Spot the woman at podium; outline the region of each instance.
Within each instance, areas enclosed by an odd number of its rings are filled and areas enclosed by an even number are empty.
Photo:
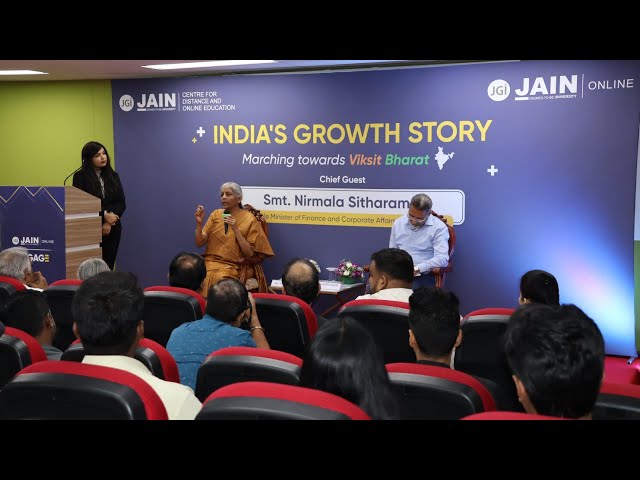
[[[113,271],[121,235],[121,217],[126,209],[125,196],[119,176],[112,168],[109,155],[105,147],[98,142],[90,141],[82,148],[81,156],[82,160],[82,165],[80,170],[73,175],[73,186],[101,199],[102,235],[101,247],[103,259]]]

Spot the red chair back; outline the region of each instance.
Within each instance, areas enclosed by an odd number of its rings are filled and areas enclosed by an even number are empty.
[[[631,384],[640,385],[640,359],[636,358],[623,357],[619,356],[607,355],[605,358],[605,362],[604,366],[605,370],[605,380],[608,382],[623,384]]]
[[[409,345],[408,336],[409,324],[408,320],[409,310],[409,304],[405,302],[371,299],[353,300],[340,307],[337,317],[351,316],[360,322],[372,335],[383,354],[385,363],[402,362],[416,362],[415,353]]]
[[[180,287],[164,286],[151,286],[144,289],[146,291],[156,291],[175,292],[180,293],[191,296],[197,300],[200,306],[201,314],[200,319],[204,314],[206,310],[206,299],[199,293],[192,290]]]
[[[492,307],[488,307],[486,308],[478,309],[468,313],[469,314],[465,315],[463,321],[469,317],[478,317],[484,315],[503,315],[510,316],[515,310],[514,308]]]
[[[162,400],[149,384],[134,374],[115,368],[63,361],[38,362],[24,369],[0,391],[0,419],[44,419],[67,420],[81,419],[104,420],[167,420],[168,416]]]
[[[606,381],[602,385],[592,413],[593,420],[636,420],[640,419],[640,385],[628,384],[622,384]]]
[[[134,354],[134,358],[144,364],[154,376],[164,380],[180,383],[179,372],[175,360],[165,348],[152,340],[144,338],[140,342]],[[82,362],[85,355],[84,348],[79,338],[63,352],[61,360],[77,362]]]
[[[265,330],[265,335],[272,349],[286,352],[299,357],[303,357],[305,349],[317,331],[317,321],[315,313],[307,303],[295,297],[281,294],[263,293],[254,293],[253,296],[255,300],[257,312],[261,324]]]
[[[196,416],[196,420],[247,419],[260,420],[370,420],[369,416],[358,406],[340,397],[323,391],[296,386],[264,382],[242,382],[222,387],[210,395],[204,403],[201,412]]]
[[[21,282],[11,277],[4,276],[0,276],[0,310],[2,310],[7,304],[9,300],[17,291],[21,291],[26,289],[25,285]]]
[[[455,349],[454,365],[456,370],[494,381],[508,398],[515,400],[517,396],[511,374],[504,352],[502,340],[511,315],[515,309],[507,308],[486,308],[473,311],[466,315],[461,323],[461,328],[463,336],[461,345]]]
[[[165,347],[168,340],[173,330],[181,324],[202,318],[204,310],[202,306],[204,301],[202,296],[191,290],[174,287],[161,286],[145,287],[144,294],[144,321],[145,337],[151,339]]]
[[[76,339],[72,327],[74,322],[71,310],[71,306],[74,295],[82,282],[79,280],[67,279],[52,283],[44,292],[52,314],[56,322],[56,332],[53,345],[63,351]]]
[[[213,352],[207,357],[198,370],[195,393],[202,402],[212,393],[221,387],[238,382],[253,381],[261,381],[293,385],[297,385],[299,382],[302,359],[285,352],[247,347],[228,347]]]
[[[470,375],[449,368],[412,363],[393,363],[386,366],[392,385],[399,395],[401,400],[401,416],[405,419],[430,419],[459,419],[469,414],[485,411],[492,411],[496,409],[495,399],[483,384]]]
[[[4,332],[0,337],[0,389],[8,382],[21,370],[29,365],[47,360],[46,355],[41,345],[35,338],[23,331],[12,327],[5,327]]]
[[[78,279],[63,279],[52,282],[49,286],[66,285],[77,285],[79,286],[82,282],[82,280]]]

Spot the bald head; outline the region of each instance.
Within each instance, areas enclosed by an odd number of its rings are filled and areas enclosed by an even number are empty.
[[[282,275],[283,293],[299,298],[309,304],[317,297],[320,289],[319,280],[319,274],[315,267],[309,260],[302,258],[294,258],[286,265]]]

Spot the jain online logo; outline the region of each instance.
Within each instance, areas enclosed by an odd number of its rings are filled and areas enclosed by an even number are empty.
[[[40,244],[40,239],[39,237],[29,236],[24,236],[21,238],[15,236],[11,238],[14,245],[27,246],[39,246]]]
[[[578,93],[578,75],[560,76],[538,77],[533,78],[527,77],[522,78],[522,88],[514,88],[514,100],[518,101],[527,100],[552,100],[576,98]],[[508,82],[501,79],[490,82],[487,91],[488,97],[495,101],[502,101],[509,97],[511,88]]]
[[[120,97],[119,102],[120,109],[126,112],[130,111],[135,107],[137,111],[173,111],[177,110],[177,97],[176,93],[153,93],[149,94],[143,93],[137,103],[131,95],[125,94]]]

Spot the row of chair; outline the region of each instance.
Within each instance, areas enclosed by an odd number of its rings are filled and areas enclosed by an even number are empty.
[[[21,331],[8,327],[0,338],[0,355],[13,347],[27,359],[32,356],[34,363],[21,370],[0,392],[0,408],[5,418],[113,418],[162,418],[153,396],[137,382],[130,386],[128,375],[77,363],[84,357],[82,345],[76,341],[64,354],[61,362],[45,362],[44,352],[33,338]],[[230,347],[211,353],[198,370],[196,394],[205,405],[201,418],[274,418],[305,418],[317,415],[321,418],[342,418],[344,413],[338,415],[332,407],[306,404],[293,409],[290,416],[278,411],[282,407],[296,402],[302,391],[269,386],[268,391],[277,390],[282,397],[278,401],[261,399],[263,395],[240,386],[230,390],[226,387],[241,382],[265,381],[294,387],[298,384],[302,362],[300,358],[284,352],[243,347]],[[476,413],[493,411],[496,407],[494,399],[482,384],[467,374],[445,368],[409,363],[395,363],[386,365],[391,382],[400,399],[400,419],[457,419]],[[640,418],[640,386],[604,383],[593,415],[597,419]],[[165,349],[154,341],[144,339],[134,355],[156,375],[168,381],[180,381],[175,362]],[[253,411],[248,407],[262,405],[262,411]],[[77,402],[84,405],[75,412],[72,407]],[[312,413],[320,407],[331,412]],[[286,392],[295,393],[292,398],[286,398]],[[114,395],[117,401],[109,400]],[[145,403],[150,396],[149,405]]]
[[[273,348],[301,356],[317,329],[316,315],[308,304],[294,297],[283,295],[266,293],[255,293],[256,306],[262,325],[268,333],[268,339]],[[206,301],[201,295],[188,289],[165,286],[152,286],[144,289],[144,306],[145,336],[165,347],[172,331],[182,323],[202,318],[206,308]],[[72,298],[82,281],[74,279],[67,279],[54,282],[44,291],[57,327],[53,345],[61,350],[66,350],[75,339],[72,330],[73,320],[71,312]],[[25,288],[21,282],[7,277],[0,277],[0,303],[6,303],[15,292]]]
[[[48,360],[42,347],[35,338],[21,330],[10,327],[6,327],[0,322],[0,388],[10,381],[21,370],[32,364]],[[167,381],[180,382],[179,374],[176,362],[168,351],[156,342],[144,337],[140,342],[133,356],[142,363],[157,377]],[[81,341],[77,340],[63,352],[61,360],[79,362],[83,360],[85,353]]]

